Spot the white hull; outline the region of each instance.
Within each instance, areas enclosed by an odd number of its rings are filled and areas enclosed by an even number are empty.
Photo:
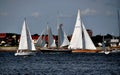
[[[19,52],[14,54],[16,55],[14,56],[26,56],[35,55],[37,53],[33,52]]]
[[[110,53],[110,51],[106,51],[103,53],[108,54]]]

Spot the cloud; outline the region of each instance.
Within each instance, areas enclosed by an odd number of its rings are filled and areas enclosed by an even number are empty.
[[[83,15],[94,15],[97,11],[93,9],[88,8],[84,10],[80,13]]]
[[[32,15],[34,17],[39,17],[40,15],[40,13],[38,12],[33,12]]]
[[[0,16],[7,16],[9,14],[6,12],[0,12]]]
[[[110,11],[106,11],[106,15],[108,16],[112,16],[114,14]]]
[[[61,14],[57,17],[67,18],[68,16],[68,18],[74,16],[72,15],[68,15],[64,14],[66,15]]]
[[[119,2],[120,4],[120,0],[115,0],[117,1],[113,0],[110,0],[112,1],[108,1],[104,3],[105,5],[110,7],[119,8],[120,7]]]

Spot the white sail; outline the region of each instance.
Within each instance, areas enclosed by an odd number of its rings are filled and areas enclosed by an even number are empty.
[[[95,49],[96,49],[96,48],[91,39],[87,31],[86,30],[85,26],[84,25],[82,21],[82,23],[83,35],[83,49],[93,49],[91,50]]]
[[[36,50],[34,44],[33,44],[30,32],[26,24],[26,20],[24,20],[24,21],[21,34],[19,46],[18,50]]]
[[[63,47],[69,45],[69,41],[65,32],[63,32],[64,34],[63,33],[63,38],[64,38],[62,43],[61,43],[60,47]]]
[[[48,48],[55,47],[56,47],[55,40],[53,37],[52,33],[51,28],[47,26],[48,36]]]
[[[83,48],[83,44],[81,43],[83,43],[82,39],[82,35],[81,24],[80,11],[79,9],[78,12],[75,26],[73,34],[71,39],[70,44],[68,48],[75,49],[79,49]]]
[[[93,43],[90,37],[87,32],[85,27],[82,21],[81,22],[80,14],[80,10],[78,10],[78,13],[75,26],[74,30],[71,41],[70,40],[70,44],[68,48],[75,49],[93,49],[91,50],[95,49],[96,49],[96,48]]]
[[[65,32],[63,32],[62,27],[62,25],[60,25],[58,29],[58,34],[59,46],[62,47],[69,45],[69,41]]]
[[[37,40],[36,45],[37,46],[42,47],[40,48],[45,47],[46,42],[45,37],[46,36],[42,34],[44,34],[42,31],[42,33]],[[42,37],[43,35],[43,39]]]

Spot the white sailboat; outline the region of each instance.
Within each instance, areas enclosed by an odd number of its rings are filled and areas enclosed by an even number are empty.
[[[15,56],[22,55],[34,55],[35,53],[36,52],[32,52],[36,50],[34,45],[32,41],[31,35],[26,23],[26,20],[24,20],[21,34],[19,46],[17,52],[16,51]]]
[[[105,45],[104,36],[103,37],[102,48],[102,49],[106,55],[110,53],[111,52],[107,50]]]
[[[58,30],[58,48],[63,48],[69,45],[69,41],[66,34],[62,29],[62,25],[63,24],[59,25]]]
[[[82,21],[81,22],[80,14],[80,10],[78,10],[78,12],[75,26],[72,37],[70,43],[71,44],[67,47],[70,49],[72,49],[72,52],[96,52],[99,50],[96,50],[96,48],[89,35],[87,32],[85,27]]]

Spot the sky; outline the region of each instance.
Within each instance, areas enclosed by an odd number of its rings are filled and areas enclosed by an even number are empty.
[[[26,18],[27,23],[30,30],[31,34],[39,34],[39,35],[45,30],[47,26],[50,26],[52,29],[53,34],[57,35],[57,25],[59,24],[63,24],[63,30],[68,34],[66,35],[71,35],[73,31],[76,19],[78,9],[80,9],[81,13],[81,18],[84,24],[87,29],[91,29],[93,32],[93,36],[101,34],[102,35],[111,34],[117,36],[119,35],[118,16],[117,12],[118,10],[120,14],[120,4],[119,6],[120,0],[0,0],[0,33],[16,33],[20,34],[24,18]]]

